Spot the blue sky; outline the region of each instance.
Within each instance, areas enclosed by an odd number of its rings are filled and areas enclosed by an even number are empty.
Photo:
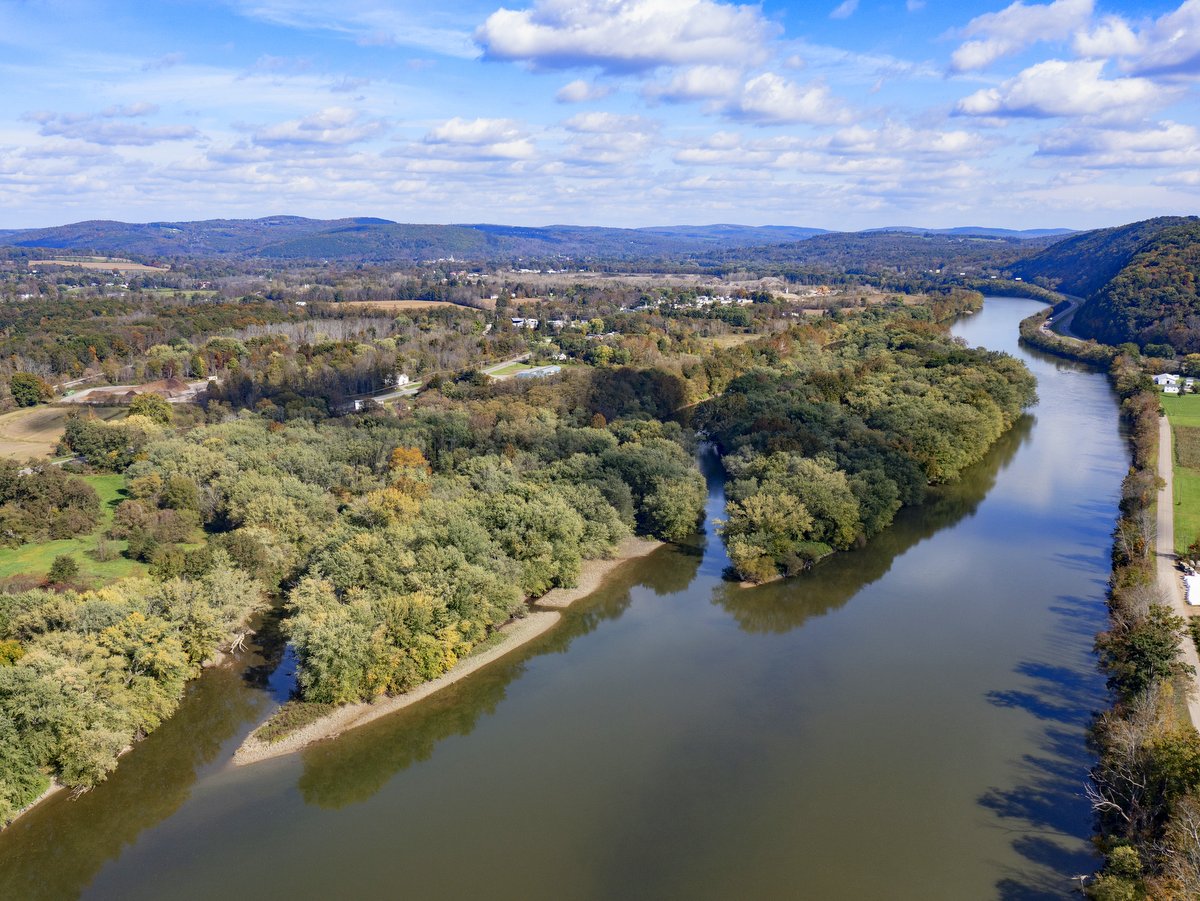
[[[1157,215],[1200,213],[1200,0],[1161,2],[926,0],[730,3],[713,0],[259,0],[120,2],[89,0],[0,0],[0,84],[7,99],[0,114],[0,229],[50,225],[91,218],[143,221],[292,214],[325,217],[368,215],[410,222],[576,223],[619,226],[727,222],[853,229],[897,224],[1095,227]]]

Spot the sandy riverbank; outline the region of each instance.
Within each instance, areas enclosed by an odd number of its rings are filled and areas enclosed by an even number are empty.
[[[661,546],[661,542],[630,537],[618,547],[612,558],[584,562],[576,588],[554,589],[535,602],[535,613],[508,624],[501,631],[503,638],[499,643],[478,654],[465,658],[445,674],[402,695],[381,698],[372,702],[346,705],[274,743],[263,742],[251,735],[234,754],[233,765],[242,766],[295,753],[316,742],[328,739],[412,705],[463,678],[545,633],[559,621],[561,614],[557,612],[598,589],[606,577],[626,561],[644,556]]]

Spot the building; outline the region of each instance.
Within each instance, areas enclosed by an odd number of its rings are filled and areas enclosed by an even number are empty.
[[[522,379],[544,378],[560,373],[562,366],[551,364],[517,372],[515,378]]]
[[[1162,388],[1164,393],[1169,393],[1178,394],[1182,377],[1176,374],[1158,374],[1153,377],[1154,384]],[[1174,391],[1167,390],[1174,387]]]

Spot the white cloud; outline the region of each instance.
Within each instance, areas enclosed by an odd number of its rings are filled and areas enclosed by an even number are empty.
[[[567,130],[577,133],[593,134],[644,133],[653,130],[653,123],[637,115],[619,115],[607,112],[590,112],[577,115],[562,123]]]
[[[526,136],[521,124],[511,119],[478,118],[470,120],[456,117],[433,128],[424,136],[424,143],[436,148],[435,153],[469,159],[492,160],[516,160],[531,159],[536,155],[534,145]]]
[[[1081,56],[1092,58],[1105,58],[1135,54],[1139,48],[1139,39],[1127,22],[1116,16],[1108,16],[1097,26],[1091,30],[1077,33],[1073,42],[1074,49]]]
[[[860,125],[854,125],[835,132],[826,143],[830,151],[843,154],[914,157],[941,157],[957,159],[977,155],[987,149],[986,143],[976,134],[963,130],[941,131],[929,129],[916,129],[898,123],[888,123],[880,128],[870,128]]]
[[[972,19],[962,31],[963,36],[974,39],[963,43],[951,56],[951,69],[959,72],[972,71],[984,68],[999,58],[1015,53],[1040,41],[1062,40],[1068,38],[1090,20],[1094,0],[1055,0],[1049,4],[1027,5],[1019,0],[999,12],[985,14]]]
[[[1200,131],[1194,126],[1168,121],[1151,128],[1130,131],[1071,127],[1059,130],[1043,136],[1037,152],[1039,156],[1075,158],[1089,168],[1129,168],[1200,167]]]
[[[637,71],[664,65],[698,64],[723,59],[762,60],[764,43],[779,30],[756,6],[734,5],[713,0],[536,0],[531,8],[522,10],[499,9],[474,34],[487,59],[525,61],[538,67],[557,68],[597,66],[608,71]]]
[[[671,102],[683,102],[730,97],[738,91],[741,81],[741,74],[738,69],[719,65],[691,66],[675,73],[666,84],[649,84],[643,92],[650,99],[659,99]]]
[[[774,73],[765,73],[747,81],[738,97],[726,107],[726,112],[731,116],[763,125],[804,123],[811,124],[839,124],[848,120],[849,114],[823,83],[815,82],[802,87]]]
[[[561,103],[580,103],[602,99],[610,95],[614,90],[612,86],[598,85],[579,79],[564,85],[555,95],[555,99]]]
[[[1108,16],[1094,29],[1076,36],[1075,50],[1082,55],[1097,57],[1120,57],[1124,71],[1136,74],[1182,79],[1200,78],[1200,0],[1186,0],[1177,9],[1145,24],[1137,31],[1124,17]]]
[[[141,118],[157,112],[158,107],[145,101],[132,104],[111,106],[96,114],[58,114],[41,110],[28,114],[24,118],[39,125],[39,133],[44,136],[54,136],[108,146],[147,146],[163,142],[184,140],[201,137],[196,128],[184,125],[163,125],[153,126],[115,120]]]
[[[1098,116],[1109,118],[1137,117],[1164,100],[1164,92],[1150,80],[1142,78],[1103,79],[1103,61],[1075,61],[1049,60],[1029,67],[996,88],[982,89],[958,102],[957,113],[975,116],[1021,117]]]
[[[385,127],[381,120],[364,118],[358,111],[344,107],[330,107],[310,116],[283,122],[255,130],[253,137],[254,143],[262,146],[321,147],[343,146],[378,136]]]
[[[830,19],[842,19],[849,18],[857,9],[859,4],[859,0],[842,0],[844,1],[831,11],[829,15]]]

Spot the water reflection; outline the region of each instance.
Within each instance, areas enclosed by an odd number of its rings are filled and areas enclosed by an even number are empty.
[[[562,622],[548,633],[417,705],[340,736],[335,743],[316,744],[302,753],[304,768],[298,784],[304,800],[320,807],[339,808],[369,799],[397,773],[430,757],[441,740],[473,732],[482,717],[493,714],[505,697],[507,687],[525,673],[529,660],[545,654],[565,654],[575,640],[596,630],[603,622],[620,617],[630,605],[634,587],[647,587],[659,597],[682,591],[693,581],[702,558],[697,548],[661,548],[646,559],[616,571],[601,590],[565,611]]]
[[[727,611],[747,633],[783,633],[799,627],[811,618],[823,616],[841,607],[865,587],[883,577],[898,558],[915,545],[973,514],[994,486],[997,476],[1030,438],[1035,420],[1026,414],[993,447],[982,461],[966,471],[959,482],[929,491],[923,504],[902,510],[891,527],[873,539],[864,549],[832,556],[810,570],[792,578],[748,589],[727,581],[714,594],[713,601]]]
[[[239,673],[224,667],[210,672],[190,686],[178,712],[121,761],[119,768],[100,787],[73,800],[64,793],[49,800],[40,809],[16,821],[4,833],[0,856],[0,899],[76,898],[90,882],[102,865],[133,844],[141,833],[173,815],[188,800],[199,771],[218,757],[243,726],[263,715],[268,703],[262,694],[246,688]]]

